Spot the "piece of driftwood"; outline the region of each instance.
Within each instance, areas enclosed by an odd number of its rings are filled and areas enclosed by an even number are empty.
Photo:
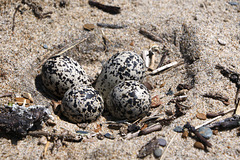
[[[108,13],[113,14],[119,14],[121,12],[121,8],[119,7],[107,5],[105,5],[93,0],[89,0],[88,2],[91,7],[96,7],[101,10]]]
[[[1,130],[6,132],[7,133],[12,133],[18,136],[26,136],[29,130],[39,129],[42,127],[42,123],[47,121],[51,116],[50,117],[51,111],[47,108],[49,107],[37,105],[39,106],[31,106],[27,108],[22,106],[15,105],[11,106],[6,106],[0,107],[0,128]]]

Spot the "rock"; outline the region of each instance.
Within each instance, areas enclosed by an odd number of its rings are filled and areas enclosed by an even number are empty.
[[[45,43],[43,46],[44,49],[48,49],[48,47]]]
[[[176,127],[172,130],[179,133],[181,133],[183,132],[183,127],[179,126]]]
[[[42,136],[39,140],[38,145],[46,145],[47,143],[47,138],[44,136]]]
[[[218,134],[218,130],[213,130],[213,134],[216,135]]]
[[[100,132],[98,135],[97,133],[97,137],[99,140],[103,140],[104,138],[104,137]]]
[[[202,120],[206,120],[207,119],[206,114],[200,113],[199,113],[195,116],[199,119]]]
[[[86,30],[90,31],[94,29],[95,27],[95,25],[93,24],[84,24],[83,28]]]
[[[200,142],[195,142],[194,145],[194,147],[200,149],[204,150],[204,145]]]
[[[202,127],[198,129],[199,132],[204,138],[209,139],[212,135],[213,133],[211,129],[207,127]]]
[[[225,46],[226,44],[226,42],[224,40],[220,39],[218,39],[218,43],[221,45]]]
[[[135,132],[141,129],[140,128],[140,127],[135,124],[131,124],[133,125],[129,125],[128,128],[128,132]]]
[[[103,136],[109,139],[115,139],[115,137],[111,134],[109,133],[107,133]]]
[[[183,129],[182,138],[187,138],[189,133],[187,129],[185,127],[184,131]]]
[[[154,150],[153,155],[154,153],[155,158],[158,158],[162,156],[162,150],[159,148],[158,148]]]
[[[167,142],[166,141],[165,139],[160,138],[158,139],[157,140],[159,145],[163,147],[165,147]]]
[[[159,95],[154,96],[151,100],[151,107],[155,108],[156,107],[160,106],[162,103],[160,100],[160,99]]]

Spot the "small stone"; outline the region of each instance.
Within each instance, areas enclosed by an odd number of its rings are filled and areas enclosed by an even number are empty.
[[[157,140],[159,145],[163,147],[165,147],[167,143],[165,139],[160,138],[158,139]]]
[[[225,46],[226,44],[226,42],[224,40],[220,39],[218,39],[218,43],[221,45]]]
[[[141,129],[140,128],[140,127],[135,124],[131,124],[133,125],[129,125],[128,128],[128,132],[135,132]]]
[[[187,138],[189,133],[187,129],[185,127],[184,131],[183,129],[182,138]]]
[[[238,4],[238,2],[229,2],[227,3],[233,6],[237,6]]]
[[[204,138],[209,139],[212,135],[213,133],[211,129],[207,127],[202,127],[198,129],[198,131]]]
[[[218,134],[218,130],[214,130],[212,131],[214,135],[217,135]]]
[[[200,142],[195,142],[194,145],[194,147],[200,149],[204,150],[204,145]]]
[[[115,137],[111,134],[109,133],[107,133],[103,136],[109,139],[115,139]]]
[[[156,107],[160,106],[162,103],[160,100],[160,99],[159,95],[154,96],[151,100],[151,107],[155,108]]]
[[[46,145],[47,143],[47,138],[44,136],[42,136],[39,140],[38,145]]]
[[[86,30],[90,31],[94,29],[95,27],[95,25],[93,24],[84,24],[83,28]]]
[[[98,135],[97,133],[97,137],[99,140],[103,140],[104,138],[104,136],[103,135],[99,133]]]
[[[90,132],[84,131],[78,130],[80,131],[76,131],[76,133],[83,134],[88,134]]]
[[[179,133],[181,133],[183,132],[183,127],[179,126],[176,127],[172,130]]]
[[[45,43],[43,46],[44,49],[48,49],[48,47]]]
[[[162,150],[159,148],[158,148],[154,150],[153,155],[154,153],[155,158],[158,158],[162,156]]]
[[[168,96],[170,96],[174,94],[172,90],[171,89],[170,87],[166,94]]]
[[[201,113],[197,113],[196,117],[201,120],[206,120],[207,119],[206,114]]]

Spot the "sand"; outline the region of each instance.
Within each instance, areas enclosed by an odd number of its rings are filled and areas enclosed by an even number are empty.
[[[105,139],[101,141],[94,137],[87,142],[74,143],[66,142],[68,146],[60,146],[57,151],[56,147],[51,151],[53,143],[51,142],[43,159],[137,159],[137,154],[140,148],[155,136],[166,139],[168,143],[176,133],[172,130],[177,126],[182,126],[189,121],[196,126],[205,122],[196,118],[197,113],[215,112],[227,110],[235,107],[234,100],[236,89],[235,85],[214,67],[219,64],[229,68],[236,72],[240,73],[240,56],[239,52],[240,34],[239,14],[240,10],[240,0],[237,5],[230,5],[227,0],[200,0],[196,1],[188,0],[141,0],[101,1],[102,3],[121,7],[121,13],[113,15],[89,6],[88,2],[78,0],[68,1],[65,7],[59,7],[60,1],[44,0],[37,2],[42,6],[43,12],[52,11],[51,18],[38,19],[27,5],[23,5],[20,1],[8,1],[0,0],[0,17],[1,21],[0,34],[0,74],[0,94],[10,92],[16,94],[27,92],[31,93],[35,101],[34,103],[40,105],[49,105],[51,100],[41,92],[38,82],[36,77],[42,72],[39,66],[44,59],[45,55],[49,55],[55,51],[79,39],[90,38],[64,54],[78,61],[92,79],[101,72],[102,64],[116,52],[130,50],[140,54],[152,44],[156,44],[162,49],[164,45],[169,49],[169,53],[163,64],[183,60],[185,63],[168,71],[151,76],[147,76],[145,80],[149,82],[154,88],[151,92],[151,96],[160,95],[163,103],[161,113],[169,109],[175,111],[175,104],[166,104],[174,97],[164,94],[171,88],[174,93],[178,84],[191,82],[194,76],[195,86],[187,93],[188,98],[183,104],[192,107],[185,115],[175,120],[168,126],[164,126],[162,130],[148,135],[134,138],[130,140],[123,139],[116,131],[108,129],[105,123],[106,118],[102,117],[96,122],[88,125],[86,130],[93,131],[99,123],[103,125],[101,133],[112,133],[117,137],[113,140]],[[193,147],[195,140],[191,138],[183,139],[178,133],[165,154],[165,159],[237,159],[240,155],[239,137],[237,135],[237,128],[229,131],[223,131],[213,136],[209,140],[214,146],[207,152]],[[43,154],[45,145],[38,145],[39,138],[28,136],[19,141],[13,137],[9,139],[0,138],[1,159],[40,159]],[[54,114],[56,126],[52,127],[44,126],[43,130],[50,131],[55,130],[59,132],[66,129],[74,133],[78,130],[82,130],[74,124],[60,119]],[[230,102],[228,106],[219,101],[203,97],[202,95],[210,92],[223,94],[228,97]],[[145,37],[138,32],[141,27],[153,33],[161,38],[163,42],[155,42]],[[121,29],[97,28],[96,23],[104,23],[124,25],[128,27]],[[83,25],[88,23],[95,24],[95,28],[92,32],[84,30]],[[23,12],[16,12],[14,33],[12,30],[15,8],[21,4],[19,9]],[[8,97],[0,99],[0,105],[8,104],[12,99]],[[159,63],[162,53],[156,55],[155,66]],[[102,37],[103,33],[108,40],[105,47]],[[153,155],[149,155],[145,159],[154,159]],[[228,113],[224,118],[232,116]],[[44,49],[45,44],[48,48]]]

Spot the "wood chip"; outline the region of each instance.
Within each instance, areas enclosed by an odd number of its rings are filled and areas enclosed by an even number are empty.
[[[197,113],[196,117],[201,120],[206,120],[207,119],[206,114],[201,113]]]
[[[15,100],[17,104],[21,106],[22,105],[25,103],[26,105],[30,105],[30,100],[22,97],[16,97]]]
[[[95,27],[95,25],[93,24],[84,24],[83,28],[86,30],[90,31],[94,29]]]
[[[35,102],[34,101],[30,93],[24,92],[22,94],[23,97],[29,100],[30,100],[31,103]]]

